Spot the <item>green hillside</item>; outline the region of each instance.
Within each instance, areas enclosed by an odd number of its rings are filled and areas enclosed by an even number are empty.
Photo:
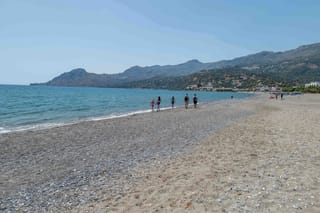
[[[320,54],[312,57],[302,57],[291,60],[287,60],[276,63],[272,63],[260,65],[256,65],[240,67],[239,66],[217,69],[203,70],[186,76],[176,77],[157,77],[141,81],[131,82],[127,84],[118,86],[127,87],[151,88],[174,89],[183,89],[190,85],[196,85],[204,87],[209,86],[216,88],[226,87],[231,88],[248,89],[263,85],[270,86],[280,85],[281,86],[301,86],[308,82],[320,80]]]

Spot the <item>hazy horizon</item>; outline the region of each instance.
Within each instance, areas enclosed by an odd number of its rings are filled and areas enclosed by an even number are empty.
[[[161,1],[153,2],[145,0],[132,1],[126,0],[120,0],[68,1],[32,0],[28,1],[16,0],[1,0],[0,5],[0,37],[1,77],[0,84],[27,84],[35,82],[45,82],[62,73],[81,67],[92,73],[119,73],[130,67],[137,65],[144,66],[175,64],[180,64],[192,59],[197,59],[202,62],[212,62],[239,57],[263,51],[283,51],[307,44],[319,42],[320,31],[317,27],[319,18],[320,2],[311,0],[307,1],[279,1],[258,2],[253,0],[233,1],[214,1],[204,0],[195,2],[190,0],[180,1]]]

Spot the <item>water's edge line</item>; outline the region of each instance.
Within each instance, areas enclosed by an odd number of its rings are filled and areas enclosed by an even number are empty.
[[[57,127],[67,126],[76,124],[84,122],[99,121],[105,120],[116,119],[126,117],[128,117],[140,114],[150,113],[153,111],[150,109],[143,109],[141,110],[134,111],[123,113],[106,115],[102,116],[85,118],[86,119],[80,119],[76,121],[65,122],[53,123],[47,123],[31,125],[9,128],[0,127],[0,135],[3,134],[8,134],[17,132],[28,131],[33,131],[49,129]],[[209,104],[215,104],[231,103],[229,99],[221,99],[223,100],[219,100],[200,103],[198,104],[203,106]],[[246,99],[254,97],[255,96],[247,96],[249,97],[244,97],[240,99],[232,100],[232,102],[236,102],[246,100]],[[166,111],[171,110],[171,107],[164,107],[160,109],[162,110],[160,111]],[[179,105],[181,106],[177,106],[173,108],[175,109],[180,109],[184,107],[184,106]]]
[[[90,117],[82,119],[80,119],[76,121],[70,121],[54,123],[45,123],[30,125],[8,128],[0,127],[0,134],[3,134],[17,132],[32,130],[36,131],[37,130],[49,129],[51,128],[65,126],[72,125],[84,122],[97,121],[107,120],[120,118],[133,116],[134,115],[148,113],[153,112],[151,111],[153,110],[150,109],[146,110],[140,110],[123,113],[119,113],[115,114],[114,113],[107,115],[100,116],[94,117]],[[161,108],[161,111],[171,109],[171,107],[164,107],[166,108]],[[179,107],[174,107],[177,108]]]

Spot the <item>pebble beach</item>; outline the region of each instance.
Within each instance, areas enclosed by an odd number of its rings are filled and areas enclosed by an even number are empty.
[[[254,97],[241,100],[226,100],[202,105],[197,109],[187,109],[180,108],[107,120],[83,122],[76,124],[34,131],[25,131],[0,135],[1,154],[0,183],[1,193],[0,198],[1,212],[320,212],[320,159],[319,155],[320,141],[320,95],[285,96],[285,100],[270,100],[266,94],[259,94]]]

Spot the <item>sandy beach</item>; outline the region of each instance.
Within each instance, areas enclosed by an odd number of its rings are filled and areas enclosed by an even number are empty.
[[[0,181],[1,197],[1,211],[6,212],[16,211],[91,212],[320,212],[320,95],[285,96],[285,100],[270,100],[267,95],[262,94],[246,100],[229,100],[203,105],[198,109],[166,111],[142,114],[110,120],[87,122],[44,130],[20,132],[0,135],[1,155]]]

